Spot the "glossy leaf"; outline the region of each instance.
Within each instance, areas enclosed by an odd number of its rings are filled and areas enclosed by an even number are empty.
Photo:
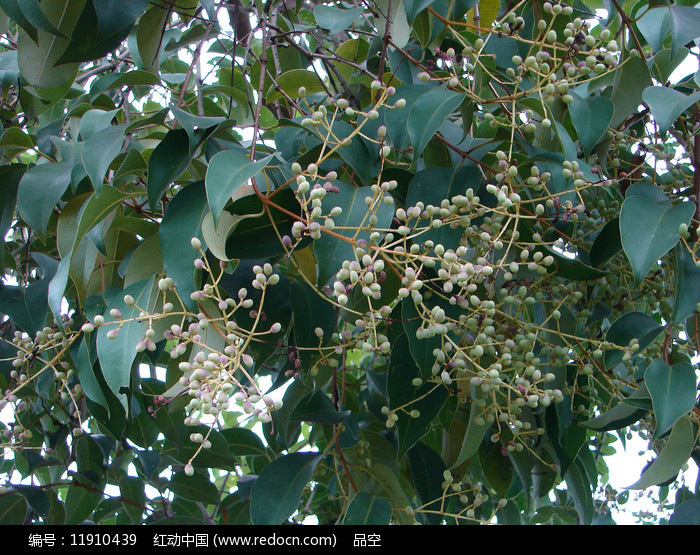
[[[605,134],[612,119],[614,110],[614,106],[612,101],[606,97],[600,96],[591,97],[584,99],[573,93],[572,97],[574,100],[569,106],[569,113],[580,143],[586,156]]]
[[[23,77],[32,85],[40,89],[53,89],[71,84],[78,68],[77,64],[56,64],[69,46],[69,41],[54,34],[38,29],[36,43],[24,30],[20,29],[18,39],[18,63]],[[41,4],[46,21],[61,32],[65,36],[70,36],[87,0],[61,0]]]
[[[484,441],[486,433],[491,426],[491,422],[484,418],[484,410],[475,404],[473,404],[469,414],[469,420],[467,428],[457,460],[452,466],[456,467],[475,455],[481,445]],[[489,398],[487,394],[483,392],[479,386],[474,385],[470,385],[471,395],[472,399],[483,400],[488,404]]]
[[[660,359],[656,359],[649,365],[644,375],[644,380],[652,400],[656,423],[654,437],[658,438],[674,426],[677,421],[692,410],[696,401],[696,377],[694,368],[689,362],[681,362],[670,366]]]
[[[249,159],[245,152],[237,150],[228,150],[217,153],[212,159],[208,168],[205,182],[208,202],[215,226],[224,207],[234,193],[251,178],[255,176],[271,162],[272,155],[254,162]]]
[[[582,426],[601,432],[626,428],[640,420],[649,411],[645,409],[641,409],[634,405],[622,401],[611,409],[596,417],[581,423]],[[648,398],[649,394],[645,386],[641,386],[630,395],[630,399],[644,398]]]
[[[663,330],[664,326],[660,325],[653,319],[643,313],[635,312],[629,312],[621,316],[611,325],[606,334],[606,340],[621,347],[627,347],[632,339],[637,339],[639,347],[638,352],[642,352],[644,348],[650,344],[658,335]],[[606,366],[611,367],[621,360],[623,355],[621,351],[607,351],[605,357]]]
[[[193,305],[190,295],[196,289],[194,261],[199,255],[190,245],[191,237],[201,238],[201,223],[208,210],[203,182],[191,184],[179,191],[168,205],[160,229],[160,238],[161,250],[166,274],[173,279],[180,295],[186,305]]]
[[[220,494],[216,486],[202,473],[196,472],[191,477],[182,472],[178,472],[169,480],[168,487],[175,496],[186,500],[208,504],[218,504],[220,500]]]
[[[89,519],[95,509],[103,498],[103,492],[90,485],[78,483],[72,483],[68,488],[65,501],[65,509],[66,513],[65,520],[65,525],[73,525],[80,524]]]
[[[323,454],[314,452],[300,452],[282,456],[269,464],[263,469],[253,487],[251,495],[251,517],[254,525],[279,525],[284,523],[298,508],[303,490],[308,483],[313,477],[317,466]]]
[[[128,320],[121,327],[116,338],[112,340],[106,336],[108,332],[119,327],[118,323],[109,323],[99,328],[97,342],[97,349],[105,379],[110,389],[128,412],[129,406],[126,394],[122,389],[128,389],[130,385],[132,365],[136,357],[136,346],[143,338],[143,323],[137,318],[142,309],[150,309],[152,291],[154,287],[154,279],[150,278],[135,284],[124,290],[122,294],[109,308],[121,311],[123,319]],[[132,295],[136,302],[134,306],[127,305],[123,300],[125,295]]]
[[[629,189],[620,213],[620,232],[623,249],[633,268],[636,283],[639,284],[647,275],[653,266],[669,251],[680,241],[679,227],[683,224],[689,224],[694,212],[694,206],[690,203],[672,204],[661,191],[650,185],[639,184]]]
[[[182,128],[169,131],[164,139],[160,142],[151,155],[148,162],[148,181],[147,185],[149,205],[152,210],[156,210],[157,205],[161,198],[168,188],[188,167],[192,153],[187,132]]]
[[[450,90],[439,88],[431,88],[419,97],[412,106],[408,115],[406,126],[414,151],[414,161],[418,158],[430,140],[442,125],[447,116],[456,110],[464,99],[464,95]]]
[[[54,207],[63,195],[71,182],[71,172],[73,168],[73,164],[62,162],[43,164],[34,166],[28,169],[20,181],[17,196],[17,203],[18,209],[24,220],[38,233],[43,235],[46,231]]]
[[[365,491],[359,491],[354,496],[350,502],[343,521],[345,525],[363,526],[372,525],[389,525],[392,513],[392,507],[390,502],[382,498],[376,497]]]
[[[313,10],[314,17],[318,25],[328,30],[331,35],[336,34],[350,27],[359,17],[362,12],[362,8],[340,9],[334,7],[322,5],[316,5]]]
[[[99,196],[102,191],[105,175],[110,165],[116,156],[120,153],[124,137],[124,126],[111,126],[90,137],[82,149],[82,158],[86,171],[92,182],[96,193]]]

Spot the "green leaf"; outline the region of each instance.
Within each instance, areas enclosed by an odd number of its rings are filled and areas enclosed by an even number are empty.
[[[399,418],[396,424],[398,439],[397,457],[400,460],[414,444],[418,442],[429,430],[432,422],[446,401],[448,392],[445,386],[432,383],[425,383],[419,387],[413,386],[411,382],[415,378],[420,376],[419,370],[410,355],[408,339],[403,333],[394,343],[391,353],[387,383],[387,391],[389,398],[389,407],[396,409],[404,406],[406,411],[418,410],[420,414],[417,418],[411,417],[402,410],[398,411]]]
[[[91,516],[103,498],[103,492],[92,485],[85,485],[74,482],[68,488],[65,501],[65,509],[66,515],[64,524],[69,525],[81,524]]]
[[[373,194],[370,187],[357,188],[345,182],[337,181],[332,183],[340,189],[337,193],[333,192],[327,194],[321,202],[325,213],[337,206],[343,210],[340,216],[333,219],[336,225],[334,232],[356,240],[369,240],[373,227],[382,228],[390,227],[394,212],[392,207],[380,202],[376,210],[377,224],[371,227],[368,221],[368,210],[364,200],[368,197],[372,198]],[[313,242],[313,248],[318,264],[318,285],[322,286],[328,283],[342,267],[342,263],[347,260],[354,260],[354,250],[353,243],[340,239],[324,232],[321,237]],[[361,232],[356,230],[362,228]]]
[[[690,499],[677,505],[673,513],[669,519],[668,525],[700,525],[700,499]]]
[[[620,68],[616,73],[616,78],[612,96],[611,98],[615,107],[615,112],[610,127],[617,128],[631,115],[637,112],[639,106],[642,102],[642,96],[643,92],[647,87],[652,85],[652,80],[649,68],[642,58],[638,56],[634,56],[626,59]]]
[[[163,41],[162,36],[165,30],[165,24],[170,15],[170,11],[161,6],[155,5],[148,10],[141,17],[136,28],[136,43],[138,47],[138,56],[140,60],[140,68],[148,70],[158,70],[160,49]]]
[[[430,140],[443,124],[446,118],[456,110],[464,99],[466,95],[442,88],[431,88],[417,99],[408,113],[406,125],[408,133],[414,150],[413,154],[415,162]]]
[[[471,402],[468,425],[460,450],[457,460],[452,466],[454,468],[460,465],[465,461],[472,457],[478,450],[484,440],[486,432],[490,429],[491,423],[483,417],[485,413],[489,412],[476,403],[482,400],[486,402],[488,407],[490,396],[486,393],[482,391],[480,386],[470,385],[471,397],[475,402]]]
[[[659,189],[650,184],[635,184],[628,191],[620,213],[620,235],[623,249],[633,268],[636,284],[640,283],[659,260],[677,244],[681,237],[679,229],[681,224],[689,224],[695,211],[693,203],[685,202],[673,205]]]
[[[97,350],[105,380],[111,390],[128,412],[129,408],[127,397],[121,388],[129,388],[130,384],[132,365],[136,357],[136,346],[143,339],[144,325],[138,318],[141,310],[150,310],[152,294],[154,287],[154,277],[137,283],[125,289],[115,302],[110,306],[110,310],[114,308],[120,310],[124,320],[130,320],[123,323],[116,339],[107,339],[107,332],[120,326],[111,321],[98,329]],[[129,306],[123,301],[125,295],[132,295],[136,302],[136,306]]]
[[[572,123],[576,131],[585,156],[588,157],[593,147],[597,144],[607,131],[614,114],[614,106],[612,101],[608,98],[601,96],[582,98],[576,94],[572,94],[573,102],[568,105],[568,108]]]
[[[33,258],[39,263],[43,274],[42,279],[32,282],[28,287],[5,285],[0,286],[0,312],[8,316],[14,324],[32,336],[45,325],[47,310],[47,295],[51,281],[57,272],[58,266],[55,260],[41,253],[33,253]]]
[[[137,524],[141,523],[142,518],[146,502],[145,483],[141,478],[134,476],[124,476],[119,479],[119,484],[120,494],[122,498],[122,504],[126,513],[130,516],[132,523]]]
[[[661,83],[666,83],[670,78],[675,69],[680,66],[687,57],[690,51],[686,48],[679,48],[676,54],[672,54],[672,49],[667,48],[656,53],[649,61],[650,68],[655,78]]]
[[[359,17],[363,11],[362,7],[347,9],[340,9],[319,4],[314,7],[313,12],[316,23],[321,27],[328,30],[330,35],[334,35],[345,30],[353,24]]]
[[[186,170],[189,165],[192,154],[190,146],[188,133],[183,129],[169,130],[165,137],[155,148],[148,161],[148,179],[147,184],[149,205],[155,212],[161,198],[175,180]]]
[[[390,25],[389,30],[393,43],[399,48],[403,48],[408,43],[412,29],[408,22],[405,10],[402,1],[391,3],[387,0],[375,0],[375,4],[378,12],[374,19],[377,29],[385,30],[387,21],[387,14],[390,14]]]
[[[131,30],[135,22],[148,6],[148,0],[132,0],[128,2],[104,2],[89,0],[85,6],[70,38],[70,43],[57,63],[82,62],[99,59],[118,48]]]
[[[326,424],[339,424],[345,421],[352,412],[347,410],[341,411],[337,410],[326,394],[320,390],[311,393],[301,401],[296,406],[289,417],[290,421],[316,422]]]
[[[204,134],[212,131],[220,124],[226,120],[222,117],[211,117],[197,116],[174,106],[170,106],[170,110],[178,121],[183,127],[187,133],[189,138],[190,150],[193,151],[201,141]]]
[[[47,517],[50,511],[50,499],[47,493],[40,486],[22,485],[14,485],[13,488],[25,498],[30,508],[42,517]]]
[[[614,257],[622,248],[621,238],[620,233],[619,218],[615,217],[607,223],[596,237],[591,248],[589,255],[591,265],[596,268],[601,266]]]
[[[85,143],[82,149],[82,158],[83,164],[88,175],[98,196],[101,194],[104,182],[104,178],[110,165],[116,156],[120,153],[124,137],[125,125],[119,125],[117,126],[111,126],[91,136]]]
[[[95,373],[98,371],[95,365],[96,361],[96,354],[94,351],[94,341],[91,349],[88,343],[93,339],[89,336],[85,336],[82,341],[72,346],[71,353],[81,386],[87,398],[109,410],[109,404],[106,399]]]
[[[692,423],[687,419],[683,418],[676,422],[666,443],[657,457],[642,473],[639,480],[624,489],[643,489],[666,482],[676,477],[678,473],[689,458],[695,442],[695,434]]]
[[[9,493],[0,497],[0,525],[20,525],[24,524],[28,506],[27,502],[22,495]]]
[[[81,209],[78,218],[78,224],[75,236],[68,252],[64,254],[55,275],[52,279],[48,290],[49,306],[59,322],[62,299],[68,283],[71,260],[73,253],[86,234],[101,222],[129,196],[112,187],[106,187],[100,197],[93,195],[89,198]]]
[[[669,7],[671,32],[673,44],[673,51],[674,55],[683,47],[700,36],[700,10],[690,6],[673,5]]]
[[[656,359],[649,366],[644,375],[644,381],[651,397],[656,421],[656,426],[653,438],[658,438],[674,426],[679,419],[690,412],[695,405],[696,397],[696,377],[694,368],[689,362],[681,362],[670,366],[660,359]]]
[[[168,488],[176,497],[195,502],[200,502],[207,504],[215,505],[219,503],[221,497],[217,487],[203,474],[197,471],[193,476],[188,476],[183,472],[177,472],[172,477],[168,484]]]
[[[678,245],[675,250],[676,254],[675,261],[676,270],[675,275],[675,294],[672,324],[676,325],[692,315],[696,314],[697,303],[700,302],[700,269],[696,266],[693,255],[688,252],[684,245]]]
[[[645,88],[642,96],[644,101],[648,106],[655,120],[659,127],[659,133],[663,137],[676,121],[683,112],[700,100],[700,91],[687,95],[679,91],[667,87],[655,86]]]
[[[410,449],[407,455],[412,478],[419,498],[421,507],[433,513],[428,512],[419,516],[425,519],[425,524],[439,524],[442,520],[441,508],[444,491],[442,485],[445,479],[443,474],[447,468],[439,455],[429,447],[419,442]]]
[[[269,164],[274,155],[268,156],[261,160],[252,162],[244,150],[231,149],[219,152],[211,159],[205,178],[207,197],[214,224],[217,225],[219,217],[226,204],[234,193],[251,178],[256,176],[259,172]]]
[[[304,489],[313,477],[317,466],[324,454],[315,452],[299,452],[282,456],[264,467],[253,487],[251,494],[251,517],[254,525],[281,525],[297,510]]]
[[[293,280],[290,285],[290,293],[291,305],[294,322],[294,339],[297,347],[302,349],[299,356],[305,367],[309,367],[318,355],[311,350],[327,343],[331,340],[332,330],[336,327],[337,317],[334,307],[315,289],[303,282]],[[323,336],[319,339],[315,332],[316,326],[323,330]]]
[[[567,489],[572,495],[579,518],[582,524],[591,524],[594,512],[594,504],[591,487],[582,463],[577,459],[569,468],[564,478],[565,478]]]
[[[285,99],[285,94],[293,99],[299,96],[298,92],[301,87],[305,87],[307,95],[325,92],[326,90],[319,76],[313,71],[302,69],[293,69],[280,74],[276,79],[276,84],[270,87],[265,97],[268,103]]]
[[[652,318],[640,312],[628,312],[619,317],[610,327],[606,334],[606,341],[613,343],[621,347],[627,347],[632,339],[638,339],[639,348],[638,352],[641,353],[645,347],[649,345],[664,328],[664,326],[659,324]],[[610,368],[622,360],[623,353],[618,350],[612,350],[605,353],[605,359],[606,367]]]
[[[65,162],[47,163],[34,166],[28,169],[20,181],[17,197],[17,207],[22,217],[38,234],[43,236],[47,229],[49,221],[56,205],[60,200],[70,184],[73,164]]]
[[[32,85],[40,89],[54,89],[68,85],[72,82],[78,68],[78,64],[56,64],[66,50],[70,41],[42,30],[38,30],[36,43],[22,28],[18,34],[17,50],[19,67],[23,77]],[[42,2],[42,9],[47,20],[65,36],[71,35],[85,4],[85,0],[57,0],[50,2]]]
[[[643,416],[649,412],[647,409],[641,409],[634,405],[629,404],[624,400],[611,409],[600,415],[587,421],[581,423],[582,426],[601,432],[622,429],[635,423],[640,420]],[[648,398],[649,394],[647,389],[643,384],[628,397],[631,399],[644,398]]]
[[[663,43],[670,31],[670,10],[666,7],[657,7],[646,11],[641,18],[636,21],[636,25],[649,45],[651,46],[654,51],[660,51],[663,47]]]
[[[365,491],[359,491],[353,497],[349,505],[343,521],[343,525],[374,525],[378,526],[387,525],[390,523],[392,512],[392,507],[390,502],[382,498],[376,497]]]
[[[204,186],[204,182],[196,182],[188,185],[179,191],[168,204],[165,213],[159,232],[162,256],[166,275],[174,280],[180,296],[186,306],[193,307],[197,305],[190,298],[191,293],[196,290],[194,260],[200,256],[191,246],[192,237],[202,238],[201,231],[201,223],[208,210]]]
[[[223,430],[219,433],[225,438],[229,445],[229,449],[232,454],[237,457],[266,455],[266,449],[259,435],[250,430],[243,428],[231,428]]]
[[[376,463],[366,469],[366,471],[385,491],[391,502],[393,507],[402,509],[409,505],[410,502],[404,489],[399,482],[398,473],[396,470],[380,463]],[[398,510],[395,515],[397,523],[403,525],[412,524],[413,520],[404,510]]]

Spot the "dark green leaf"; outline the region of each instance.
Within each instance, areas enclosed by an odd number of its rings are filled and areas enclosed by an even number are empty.
[[[0,497],[0,525],[20,525],[24,524],[28,506],[27,502],[23,496],[18,494],[6,494]]]
[[[606,334],[606,340],[621,347],[627,347],[632,339],[638,339],[639,347],[639,353],[653,341],[656,336],[663,330],[664,326],[660,325],[653,319],[643,313],[635,312],[629,312],[621,316],[611,325]],[[620,350],[606,351],[605,358],[606,366],[609,368],[621,361],[623,354]]]
[[[442,88],[432,88],[416,99],[408,114],[406,126],[414,151],[414,161],[421,155],[428,142],[443,124],[446,118],[457,109],[466,95]]]
[[[297,510],[304,489],[314,475],[316,467],[322,457],[322,453],[312,452],[300,452],[282,456],[269,464],[263,469],[253,487],[251,497],[251,517],[254,525],[281,525]]]
[[[422,507],[429,511],[422,516],[427,524],[439,524],[442,519],[441,508],[444,491],[442,485],[445,479],[443,475],[446,469],[445,464],[439,455],[430,448],[419,442],[410,449],[407,455],[412,478]]]
[[[161,198],[171,185],[188,167],[192,153],[190,146],[188,134],[184,129],[175,129],[169,131],[150,156],[148,163],[148,180],[147,184],[149,205],[154,212]]]
[[[676,506],[676,507],[668,522],[669,525],[700,525],[700,499],[690,499]]]
[[[355,495],[349,505],[343,521],[343,525],[388,525],[391,519],[392,509],[391,503],[384,499],[376,497],[365,491],[359,491]]]
[[[194,260],[200,256],[191,245],[191,238],[196,237],[202,239],[201,230],[201,223],[208,210],[204,186],[204,182],[197,182],[184,187],[168,204],[159,232],[163,262],[166,275],[174,280],[180,297],[186,305],[192,307],[196,306],[190,297],[191,293],[196,290]]]
[[[188,476],[183,472],[177,472],[173,476],[168,484],[168,488],[176,497],[191,501],[214,505],[218,504],[220,500],[220,494],[217,488],[204,474],[197,472],[192,476]]]
[[[312,393],[302,400],[294,409],[289,417],[291,421],[315,422],[327,424],[338,424],[344,422],[352,412],[350,411],[340,411],[336,409],[326,394],[321,391],[317,391]]]

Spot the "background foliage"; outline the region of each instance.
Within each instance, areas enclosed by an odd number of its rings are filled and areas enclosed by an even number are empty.
[[[695,1],[585,0],[569,5],[539,1],[409,0],[350,2],[175,0],[1,0],[0,36],[0,229],[4,238],[0,376],[4,422],[0,523],[164,523],[281,524],[292,519],[324,523],[608,523],[633,492],[658,485],[672,523],[698,523],[699,485],[676,480],[690,458],[699,461],[697,391],[700,175],[695,172],[700,154],[700,73],[673,74],[697,56],[700,14]],[[610,444],[637,435],[646,441],[652,463],[619,492],[607,485]]]

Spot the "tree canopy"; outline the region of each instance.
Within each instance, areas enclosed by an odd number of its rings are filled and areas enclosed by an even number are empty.
[[[0,523],[51,523],[334,524],[609,523],[636,491],[659,485],[660,521],[699,523],[700,488],[681,477],[690,460],[700,462],[698,384],[700,288],[700,73],[697,68],[700,9],[696,0],[578,0],[574,1],[400,0],[322,2],[303,0],[0,0],[0,230],[4,239],[0,293],[0,402],[3,418]],[[635,435],[647,443],[649,465],[621,491],[609,485],[606,456]]]

